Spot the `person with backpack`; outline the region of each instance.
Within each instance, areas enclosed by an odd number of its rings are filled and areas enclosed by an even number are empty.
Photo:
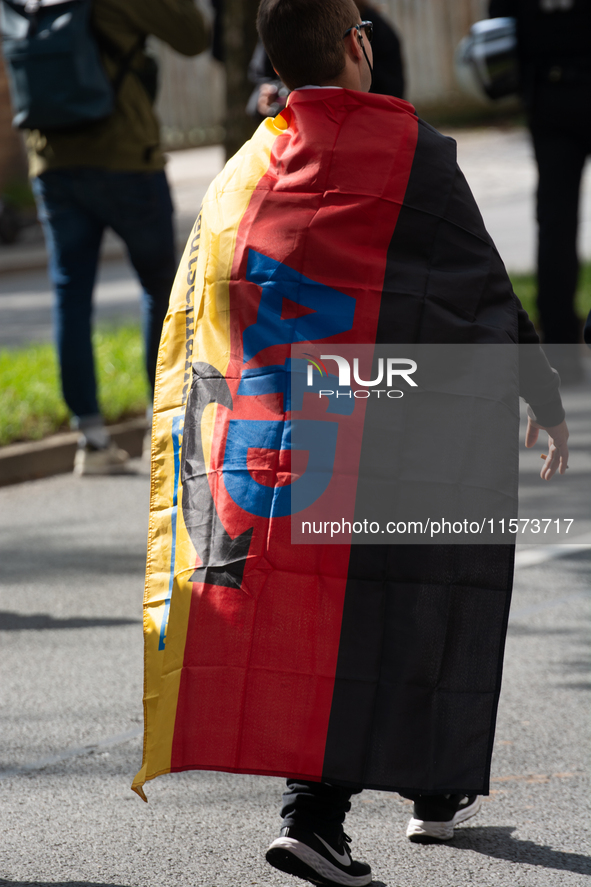
[[[153,391],[159,339],[176,270],[172,201],[164,169],[165,159],[160,142],[159,125],[153,106],[157,75],[156,63],[145,51],[145,39],[152,34],[185,56],[193,56],[207,49],[209,34],[204,17],[192,0],[39,0],[2,0],[2,32],[17,126],[26,130],[30,175],[49,254],[49,271],[55,294],[56,337],[64,398],[73,415],[72,424],[81,433],[74,466],[78,474],[116,473],[128,459],[127,453],[112,444],[99,407],[91,338],[93,292],[104,229],[111,228],[121,237],[142,287],[142,318],[147,376]]]

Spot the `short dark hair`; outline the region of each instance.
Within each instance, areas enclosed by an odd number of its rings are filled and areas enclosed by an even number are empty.
[[[274,67],[288,88],[293,89],[310,84],[314,85],[333,80],[341,74],[345,66],[345,53],[343,39],[344,32],[358,21],[357,9],[353,0],[261,0],[257,18],[257,28],[266,51]]]

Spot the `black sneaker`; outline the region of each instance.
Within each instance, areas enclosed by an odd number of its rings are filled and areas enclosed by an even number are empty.
[[[413,816],[409,822],[406,832],[407,837],[413,842],[420,843],[439,843],[453,838],[455,826],[474,816],[479,811],[482,802],[480,795],[466,795],[452,794],[438,796],[424,797],[414,803]]]
[[[334,885],[346,885],[346,887],[362,887],[371,883],[372,878],[370,865],[352,860],[348,844],[351,840],[343,833],[338,843],[330,842],[313,832],[290,826],[281,829],[280,836],[270,846],[266,854],[267,861],[277,869],[323,887],[334,887]]]

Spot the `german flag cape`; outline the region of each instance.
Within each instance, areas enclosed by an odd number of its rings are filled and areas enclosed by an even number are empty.
[[[194,769],[277,775],[402,791],[486,793],[512,577],[511,546],[368,546],[292,544],[290,530],[290,405],[285,378],[292,344],[303,341],[333,349],[340,344],[407,342],[513,342],[516,337],[516,310],[507,279],[455,160],[455,144],[418,120],[411,106],[397,99],[337,89],[309,89],[292,94],[287,109],[274,120],[266,120],[210,186],[180,265],[161,342],[155,399],[149,539],[145,604],[145,733],[143,765],[132,787],[143,796],[143,783],[162,773]],[[355,498],[355,484],[343,494]]]

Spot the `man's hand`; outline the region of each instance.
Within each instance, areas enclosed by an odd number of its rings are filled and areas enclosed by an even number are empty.
[[[259,94],[257,104],[257,111],[263,116],[276,116],[285,106],[286,99],[280,95],[279,87],[274,83],[262,83],[259,88]]]
[[[545,458],[545,463],[540,472],[541,479],[550,480],[558,469],[560,475],[565,474],[568,464],[569,452],[567,442],[570,436],[565,419],[557,426],[546,427],[541,425],[529,418],[525,441],[525,446],[530,449],[537,442],[540,430],[545,430],[548,435],[548,454]]]

